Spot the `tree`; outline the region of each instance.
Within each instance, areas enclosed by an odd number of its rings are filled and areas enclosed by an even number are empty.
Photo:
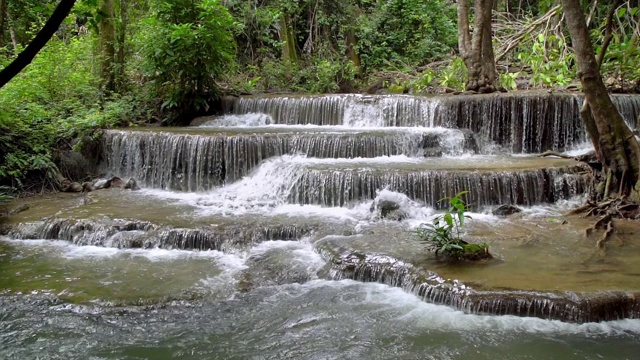
[[[215,80],[223,76],[233,64],[235,45],[232,32],[236,24],[228,11],[219,0],[157,0],[153,4],[151,17],[147,19],[146,27],[141,40],[146,72],[155,85],[156,96],[163,101],[162,107],[165,111],[169,122],[186,122],[198,114],[206,113],[212,104],[220,95],[220,88]]]
[[[0,72],[0,89],[27,66],[55,33],[58,29],[60,25],[68,15],[75,4],[75,0],[61,0],[51,16],[43,27],[31,42],[18,56],[15,60]]]
[[[100,15],[100,20],[98,24],[100,44],[100,63],[102,84],[101,85],[102,90],[109,93],[115,91],[116,84],[114,64],[116,49],[115,50],[116,33],[114,21],[114,7],[113,0],[103,0],[100,5],[98,14]]]
[[[475,0],[475,16],[473,34],[470,34],[469,25],[468,0],[458,0],[458,42],[460,54],[468,70],[468,78],[466,86],[466,91],[476,91],[482,93],[492,92],[496,90],[496,69],[492,41],[491,17],[494,0]]]
[[[601,77],[599,64],[595,57],[594,49],[590,39],[584,14],[580,6],[579,0],[562,0],[566,21],[572,41],[572,45],[576,56],[578,75],[584,91],[586,104],[590,110],[582,113],[583,121],[594,146],[598,160],[603,164],[603,169],[607,176],[604,189],[601,196],[608,197],[615,193],[628,196],[635,201],[640,200],[640,147],[636,139],[611,100]]]

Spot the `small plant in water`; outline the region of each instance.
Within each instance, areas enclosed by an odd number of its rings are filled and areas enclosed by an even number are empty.
[[[462,198],[469,191],[462,191],[452,197],[442,199],[439,201],[448,200],[449,206],[441,215],[436,216],[432,223],[421,224],[416,230],[421,242],[426,243],[428,251],[434,251],[436,255],[440,254],[452,259],[463,260],[461,259],[472,260],[490,258],[491,256],[488,251],[488,245],[484,244],[470,244],[461,238],[461,233],[465,223],[465,219],[470,219],[470,216],[465,213],[469,210],[467,205]]]

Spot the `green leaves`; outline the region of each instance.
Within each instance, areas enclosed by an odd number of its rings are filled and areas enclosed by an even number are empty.
[[[441,199],[440,201],[448,201],[449,207],[443,214],[436,216],[430,224],[421,224],[416,231],[419,239],[427,245],[427,250],[436,252],[436,255],[440,254],[454,258],[460,258],[464,256],[466,243],[461,237],[461,230],[464,226],[464,222],[466,218],[471,218],[465,213],[469,210],[462,197],[469,191],[463,191],[450,198]]]
[[[208,109],[211,101],[218,96],[219,90],[215,80],[223,76],[234,63],[235,45],[232,32],[236,25],[226,8],[219,0],[157,0],[152,3],[152,15],[145,21],[139,41],[144,58],[144,70],[148,77],[154,82],[156,94],[162,101],[162,109],[167,110],[169,123],[179,112]]]
[[[420,65],[446,56],[449,51],[456,46],[455,7],[448,3],[440,0],[391,0],[387,1],[379,1],[367,6],[362,6],[356,29],[359,40],[358,50],[362,57],[363,66],[368,69],[379,69],[390,65],[411,64]]]

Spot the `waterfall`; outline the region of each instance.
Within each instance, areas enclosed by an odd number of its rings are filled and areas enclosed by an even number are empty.
[[[307,97],[245,97],[226,100],[226,109],[234,114],[259,113],[269,114],[275,123],[284,124],[345,125],[352,126],[417,126],[428,127],[439,126],[469,129],[515,153],[538,153],[548,150],[563,151],[586,140],[586,135],[580,119],[579,112],[582,102],[582,96],[577,94],[541,92],[449,96],[445,97],[425,97],[402,95],[338,95]],[[640,95],[612,95],[613,100],[627,123],[634,127],[640,111]]]
[[[378,190],[386,189],[406,194],[409,198],[419,201],[428,206],[439,208],[448,205],[440,202],[442,198],[450,197],[462,191],[472,189],[466,196],[466,201],[473,206],[478,207],[500,204],[516,204],[528,206],[544,203],[552,203],[561,199],[567,199],[584,192],[587,184],[585,178],[575,173],[573,169],[542,169],[523,171],[482,172],[466,171],[441,171],[435,170],[417,171],[387,172],[371,170],[343,171],[310,169],[303,174],[292,188],[289,201],[293,203],[306,204],[318,204],[324,206],[344,206],[362,199],[375,199]]]
[[[70,219],[55,219],[21,224],[10,231],[8,236],[19,239],[32,239],[65,240],[77,245],[85,245],[111,247],[124,249],[135,248],[149,249],[154,248],[190,250],[225,250],[249,245],[264,241],[276,239],[281,240],[298,240],[312,231],[313,227],[301,225],[278,224],[248,227],[241,225],[234,225],[195,229],[165,227],[146,222],[111,219],[97,219],[78,220]]]

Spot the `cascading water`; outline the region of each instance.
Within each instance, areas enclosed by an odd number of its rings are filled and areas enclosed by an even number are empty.
[[[109,175],[135,178],[144,189],[134,192],[123,189],[98,190],[78,197],[54,198],[49,205],[35,206],[1,229],[6,236],[0,242],[0,282],[17,293],[36,293],[23,313],[45,312],[68,317],[55,323],[77,320],[91,310],[105,316],[116,305],[135,315],[122,316],[117,329],[136,329],[133,348],[122,350],[123,358],[136,353],[142,333],[156,334],[149,324],[169,322],[156,333],[175,349],[183,345],[169,329],[197,326],[196,332],[215,324],[218,329],[210,334],[214,344],[233,343],[254,344],[250,354],[206,345],[199,352],[216,357],[282,357],[283,350],[259,339],[267,337],[302,339],[308,349],[319,341],[335,342],[335,331],[358,347],[367,347],[402,318],[414,319],[423,310],[426,324],[416,327],[416,335],[428,330],[446,335],[499,327],[505,332],[483,338],[477,346],[532,332],[538,344],[549,344],[539,334],[575,336],[595,333],[640,339],[640,322],[615,320],[640,317],[639,289],[627,287],[635,279],[640,262],[629,249],[617,257],[614,265],[593,260],[592,246],[586,246],[579,219],[561,220],[563,209],[588,189],[586,169],[571,160],[542,158],[534,154],[547,150],[577,150],[587,139],[578,117],[581,95],[528,93],[522,94],[437,97],[348,95],[247,97],[224,100],[228,115],[199,119],[189,128],[107,130],[102,139],[102,170]],[[414,234],[418,224],[432,222],[447,198],[467,189],[465,199],[474,212],[464,235],[472,241],[489,243],[498,259],[490,265],[448,266],[427,253]],[[614,96],[614,100],[629,124],[634,124],[640,110],[639,96]],[[358,352],[356,358],[386,358],[402,354],[412,357],[416,344],[407,345],[408,352],[385,352],[397,339],[387,339],[380,356]],[[490,211],[502,204],[525,206],[522,213],[507,219],[494,216]],[[17,300],[0,292],[0,340],[5,307]],[[104,357],[105,349],[97,345],[80,357]],[[429,349],[419,357],[451,357],[449,350],[435,355]],[[571,325],[547,320],[582,323],[609,321],[605,324]],[[386,324],[365,336],[361,333],[375,324]],[[301,358],[305,354],[293,351],[284,357]],[[512,357],[523,356],[522,350],[511,350]],[[493,358],[495,348],[486,350],[487,358]],[[38,305],[52,297],[54,305]],[[323,358],[344,356],[322,352]],[[598,274],[604,278],[598,283],[591,274]],[[99,308],[86,311],[84,303]]]

